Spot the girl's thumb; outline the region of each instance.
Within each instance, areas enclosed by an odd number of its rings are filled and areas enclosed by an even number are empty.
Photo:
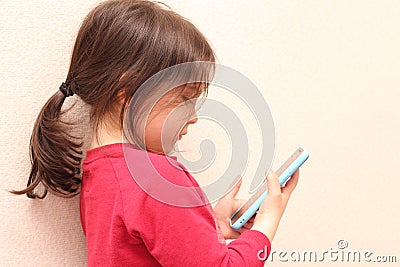
[[[232,188],[227,195],[227,197],[235,198],[235,197],[237,194],[239,190],[242,183],[242,178],[241,176],[237,176],[230,187],[231,188]]]
[[[278,176],[272,171],[270,171],[267,177],[267,185],[269,193],[281,193],[281,190]]]

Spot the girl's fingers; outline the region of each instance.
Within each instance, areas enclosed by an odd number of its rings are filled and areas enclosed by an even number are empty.
[[[282,193],[281,192],[281,190],[279,180],[277,175],[272,171],[270,171],[267,177],[267,180],[268,194],[274,195]]]
[[[246,228],[247,229],[251,229],[254,223],[249,221],[245,223],[242,227]]]
[[[291,194],[297,185],[298,184],[299,176],[299,169],[297,169],[292,176],[290,180],[286,183],[285,187],[282,188],[282,193],[286,195],[287,194]]]
[[[237,176],[234,180],[234,181],[231,186],[233,186],[233,188],[225,197],[232,199],[234,199],[238,192],[242,183],[242,179],[243,180],[241,176]]]
[[[248,223],[253,223],[255,218],[256,214],[254,215],[249,219]]]
[[[241,234],[249,230],[251,230],[251,227],[244,225],[239,229],[236,231]]]
[[[244,229],[243,227],[241,228],[236,231],[238,235],[240,235],[246,231],[248,230],[246,229]]]
[[[232,208],[234,212],[235,211],[243,205],[247,200],[245,199],[235,199],[233,200],[233,204]]]

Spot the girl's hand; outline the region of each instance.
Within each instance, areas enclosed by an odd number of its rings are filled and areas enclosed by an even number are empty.
[[[237,184],[229,193],[219,200],[215,207],[214,206],[214,211],[220,227],[223,235],[225,239],[235,239],[239,237],[241,233],[250,229],[253,225],[254,218],[250,219],[246,224],[244,224],[242,228],[237,231],[231,228],[229,219],[230,220],[231,215],[247,200],[239,199],[235,198],[240,188],[242,181],[242,177]]]
[[[298,182],[299,176],[299,169],[292,176],[292,178],[286,183],[285,187],[281,188],[279,183],[279,179],[275,173],[271,171],[267,178],[268,193],[266,197],[263,201],[258,212],[255,217],[254,222],[253,230],[257,230],[262,232],[269,238],[270,242],[272,242],[278,227],[280,220],[287,205],[289,199]]]

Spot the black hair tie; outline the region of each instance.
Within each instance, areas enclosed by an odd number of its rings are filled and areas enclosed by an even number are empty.
[[[64,82],[60,85],[59,89],[64,95],[66,97],[73,96],[74,94],[69,86]]]

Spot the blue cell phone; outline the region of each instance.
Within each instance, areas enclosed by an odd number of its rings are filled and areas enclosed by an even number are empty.
[[[231,216],[230,220],[230,224],[233,229],[237,230],[241,228],[258,210],[262,202],[268,193],[266,180],[264,181],[257,191],[251,195],[249,199]],[[285,186],[286,182],[290,179],[293,174],[308,158],[309,154],[306,150],[299,146],[292,154],[275,172],[279,179],[281,187]]]

